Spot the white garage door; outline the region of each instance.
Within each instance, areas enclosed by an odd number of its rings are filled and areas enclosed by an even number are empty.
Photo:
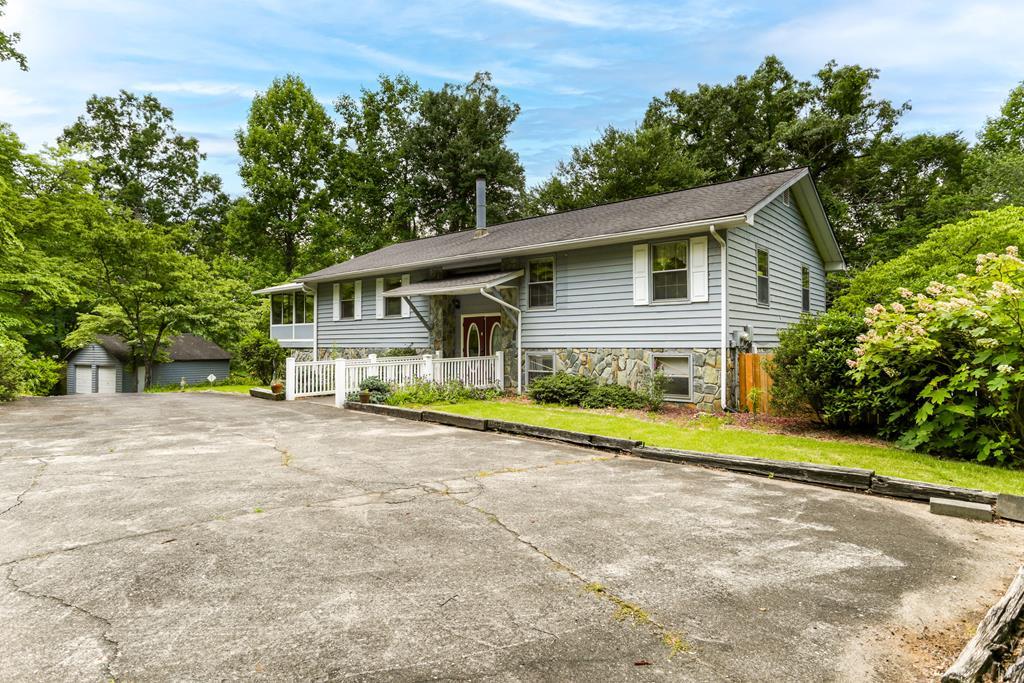
[[[99,367],[98,382],[98,390],[100,394],[109,393],[116,393],[116,368],[112,367]]]
[[[92,393],[92,368],[88,365],[75,365],[75,393]]]

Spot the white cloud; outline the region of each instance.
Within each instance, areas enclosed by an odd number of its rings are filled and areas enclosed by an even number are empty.
[[[666,31],[673,30],[695,30],[733,15],[735,11],[724,1],[697,0],[689,2],[669,3],[669,7],[648,3],[603,2],[576,0],[490,0],[491,3],[507,7],[539,19],[585,28],[593,28],[623,31],[640,30]]]
[[[247,98],[253,97],[259,89],[253,87],[235,83],[214,82],[206,81],[173,81],[169,82],[144,82],[133,85],[132,90],[154,93],[169,93],[204,96],[212,96],[235,95]]]

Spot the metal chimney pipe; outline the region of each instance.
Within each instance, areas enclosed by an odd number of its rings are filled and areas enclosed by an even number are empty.
[[[476,222],[475,226],[478,234],[482,231],[486,235],[486,179],[482,174],[476,177]]]

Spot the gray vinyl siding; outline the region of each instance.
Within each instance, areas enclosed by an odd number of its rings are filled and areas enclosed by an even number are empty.
[[[429,332],[412,311],[408,317],[376,318],[376,278],[363,278],[362,283],[361,320],[333,320],[333,282],[318,283],[316,308],[317,328],[317,344],[320,349],[340,348],[359,348],[382,349],[401,347],[423,348],[429,346]],[[429,297],[414,297],[413,301],[420,314],[429,319]],[[411,283],[425,279],[425,273],[413,273],[410,277]]]
[[[778,345],[778,331],[797,321],[802,314],[801,267],[808,266],[810,274],[810,312],[819,313],[825,311],[825,276],[824,265],[794,200],[788,207],[780,197],[755,214],[754,225],[731,229],[727,234],[729,261],[728,281],[729,293],[729,321],[731,330],[742,329],[746,324],[754,327],[754,342],[762,349],[770,349]],[[759,248],[767,249],[769,256],[769,306],[759,305],[757,301],[756,266],[756,253]]]
[[[135,391],[134,382],[125,380],[133,380],[134,373],[125,372],[123,365],[119,360],[111,355],[100,344],[90,344],[71,355],[68,360],[66,369],[67,375],[67,394],[73,394],[77,392],[75,372],[75,367],[79,365],[116,367],[116,387],[118,392]],[[96,392],[98,388],[98,373],[94,370],[92,374],[92,384],[90,392]]]
[[[555,293],[556,305],[554,310],[529,310],[525,279],[519,296],[523,311],[523,347],[538,349],[577,347],[612,348],[701,348],[718,345],[720,338],[720,250],[714,239],[708,235],[709,300],[705,302],[670,302],[633,305],[633,243],[605,246],[555,253]]]
[[[224,379],[229,376],[230,368],[230,360],[208,360],[206,361],[174,361],[158,364],[154,367],[151,385],[155,386],[175,384],[179,384],[183,376],[190,385],[194,385],[207,383],[207,378],[211,373],[216,375],[218,379]]]

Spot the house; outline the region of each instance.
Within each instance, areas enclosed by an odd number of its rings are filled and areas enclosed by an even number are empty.
[[[735,401],[736,376],[731,367],[739,350],[767,350],[778,344],[778,331],[796,321],[802,313],[825,311],[825,273],[845,269],[843,257],[807,168],[796,169],[488,226],[483,223],[484,192],[478,179],[477,229],[397,243],[301,277],[297,281],[257,291],[272,298],[271,335],[289,348],[310,351],[316,358],[359,357],[396,348],[449,357],[504,353],[506,386],[521,387],[541,376],[563,370],[635,387],[652,368],[667,375],[669,398],[709,406]]]
[[[130,348],[120,336],[98,335],[96,342],[72,352],[67,359],[67,394],[98,394],[138,392],[143,386],[142,373],[131,366]],[[191,334],[183,334],[171,338],[167,351],[168,361],[155,364],[151,385],[179,384],[183,377],[190,385],[207,382],[210,374],[221,380],[229,376],[231,354],[207,339]]]

